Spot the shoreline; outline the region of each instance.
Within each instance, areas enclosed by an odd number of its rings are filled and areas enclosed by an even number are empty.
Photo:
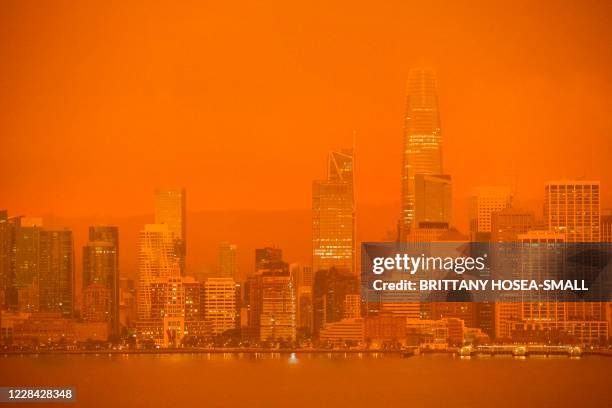
[[[460,356],[458,352],[453,350],[445,351],[436,351],[418,352],[414,349],[400,350],[335,350],[313,349],[283,349],[279,350],[267,349],[167,349],[163,350],[70,350],[38,351],[6,351],[0,352],[1,357],[20,356],[47,355],[92,355],[96,356],[105,355],[161,355],[184,354],[232,354],[236,355],[245,354],[251,355],[264,354],[270,355],[277,354],[282,355],[303,354],[329,354],[336,355],[349,354],[353,355],[362,354],[375,355],[379,354],[390,355],[397,355],[403,358],[417,357],[421,355],[453,355]],[[582,357],[591,356],[612,357],[612,351],[584,351],[581,355]],[[483,353],[478,353],[473,356],[479,358],[500,356]]]

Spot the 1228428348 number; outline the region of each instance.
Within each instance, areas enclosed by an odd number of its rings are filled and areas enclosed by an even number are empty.
[[[75,400],[75,392],[73,388],[37,387],[0,387],[0,402],[34,401],[49,400],[71,402]]]

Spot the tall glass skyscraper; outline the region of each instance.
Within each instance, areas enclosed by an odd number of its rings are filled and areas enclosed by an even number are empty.
[[[186,193],[184,188],[160,188],[155,190],[155,224],[164,224],[168,225],[168,231],[176,235],[175,247],[176,253],[180,260],[181,275],[185,275],[186,261]]]
[[[353,150],[330,151],[328,162],[328,174],[326,180],[318,180],[313,182],[312,210],[313,240],[313,272],[333,267],[344,267],[354,272],[355,238],[355,223],[354,188],[353,173],[354,159]]]
[[[409,73],[408,80],[403,145],[402,184],[400,232],[402,241],[409,231],[415,218],[415,174],[442,174],[442,142],[438,102],[436,79],[435,75],[432,71],[423,69],[412,69]]]

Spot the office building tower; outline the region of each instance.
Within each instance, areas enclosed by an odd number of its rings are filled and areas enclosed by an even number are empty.
[[[210,333],[214,336],[222,334],[228,330],[232,330],[236,328],[236,301],[236,283],[231,277],[222,277],[220,278],[209,278],[203,283],[204,301],[204,318]]]
[[[291,281],[291,277],[287,274],[283,275],[263,272],[261,278],[261,300],[262,298],[260,321],[260,340],[265,341],[288,341],[295,340],[296,336],[296,323],[295,292]]]
[[[126,277],[120,277],[119,282],[119,319],[121,328],[133,328],[137,319],[137,296],[136,285],[133,279],[130,279]]]
[[[509,187],[501,186],[483,186],[475,188],[470,199],[470,227],[471,237],[473,241],[480,242],[489,241],[491,236],[491,226],[492,214],[511,207],[512,201],[512,195]]]
[[[82,293],[82,301],[81,316],[84,321],[89,322],[111,323],[112,303],[110,290],[103,284],[99,283],[92,283],[83,288]]]
[[[566,242],[599,242],[601,237],[600,225],[600,181],[565,180],[567,181],[554,181],[546,184],[545,195],[544,213],[550,230],[565,234]]]
[[[347,310],[347,307],[353,307],[354,303],[354,298],[350,295],[359,295],[359,286],[357,276],[351,273],[348,269],[334,268],[326,270],[316,271],[313,286],[313,333],[316,338],[325,324],[339,321],[349,315],[354,315],[354,310]]]
[[[313,271],[338,267],[348,268],[351,272],[355,273],[355,214],[354,191],[354,157],[352,149],[330,152],[328,159],[328,169],[327,180],[313,181],[312,204]]]
[[[211,333],[207,329],[205,324],[204,285],[203,283],[196,280],[195,278],[187,276],[182,278],[182,284],[184,292],[185,302],[185,335],[198,336],[204,336]]]
[[[16,229],[19,226],[20,218],[10,218],[6,209],[0,212],[0,309],[14,308],[17,303],[17,297],[14,286],[15,271],[14,264],[14,246]]]
[[[67,317],[71,317],[73,313],[74,301],[74,267],[73,238],[72,231],[66,229],[62,230],[49,230],[43,229],[39,231],[38,276],[38,297],[39,301],[38,312],[58,312]]]
[[[13,292],[15,296],[13,307],[17,310],[23,312],[37,312],[39,308],[39,263],[40,233],[42,229],[42,219],[38,218],[22,217],[15,226],[13,247],[14,245],[13,276]]]
[[[113,244],[117,249],[118,253],[119,241],[119,234],[117,226],[99,225],[89,226],[88,233],[88,240],[92,242],[96,241],[109,242]]]
[[[289,269],[289,265],[281,260],[263,261],[259,258],[259,267],[255,275],[251,276],[247,282],[248,290],[248,326],[246,332],[248,336],[263,341],[282,341],[295,339],[296,333],[296,306],[295,291]],[[275,252],[276,256],[281,252]]]
[[[601,236],[600,182],[583,180],[564,180],[547,182],[545,189],[544,215],[550,230],[564,235],[566,242],[578,243],[585,242],[601,242]],[[605,303],[597,302],[564,302],[566,324],[572,324],[576,327],[584,326],[582,330],[593,329],[594,322],[598,322],[599,327],[603,324],[607,325],[605,311]],[[579,336],[586,337],[585,333]],[[606,337],[608,329],[606,326]],[[602,260],[593,260],[597,262]]]
[[[156,282],[179,278],[180,274],[180,258],[175,250],[176,234],[171,232],[167,224],[149,224],[140,232],[139,239],[139,274],[138,297],[138,315],[139,319],[148,319],[152,317],[151,312],[151,285]]]
[[[237,245],[224,242],[219,244],[219,277],[231,278],[237,282],[243,281],[242,277],[238,277],[237,258]]]
[[[203,321],[205,315],[204,302],[204,284],[196,280],[195,278],[189,276],[182,278],[182,284],[185,291],[185,317],[186,321]]]
[[[452,206],[452,190],[451,175],[446,175],[416,174],[414,179],[415,184],[414,219],[413,227],[421,228],[423,223],[428,224],[435,223],[450,226],[451,222]]]
[[[278,248],[268,247],[263,248],[259,248],[255,250],[255,271],[257,271],[264,268],[266,263],[273,262],[282,262],[282,249]]]
[[[186,331],[185,318],[185,289],[183,285],[183,279],[179,276],[163,279],[157,279],[149,285],[149,289],[151,305],[150,324],[153,328],[157,324],[158,330],[162,332],[163,337],[156,339],[157,344],[164,346],[178,346],[184,336]]]
[[[166,188],[164,189],[156,189],[155,194],[155,224],[164,224],[168,225],[168,230],[175,235],[175,251],[180,260],[181,275],[186,274],[186,193],[184,188]]]
[[[298,328],[306,328],[310,330],[312,327],[312,293],[313,277],[312,268],[309,266],[296,263],[290,264],[290,273],[296,293],[296,323]]]
[[[534,229],[536,225],[535,217],[533,212],[510,207],[491,213],[491,242],[496,242],[500,243],[505,242],[517,242],[518,236],[520,234],[524,234],[529,231]]]
[[[507,279],[537,279],[547,275],[552,270],[560,266],[552,263],[556,258],[552,257],[546,262],[548,253],[556,250],[555,246],[565,242],[565,235],[545,230],[532,230],[516,235],[514,241],[509,241],[525,244],[533,244],[528,246],[523,245],[515,247],[507,245],[502,245],[494,248],[507,249],[506,253],[500,254],[500,262],[496,261],[497,256],[493,256],[494,268],[500,270]],[[541,302],[531,303],[523,302],[521,294],[507,293],[504,297],[504,301],[495,304],[495,338],[502,340],[509,340],[513,338],[516,324],[525,320],[550,319],[562,319],[563,305],[559,303],[550,303]]]
[[[178,347],[186,335],[197,336],[205,336],[205,330],[203,310],[203,295],[202,284],[191,277],[182,277],[175,273],[174,277],[156,279],[150,283],[148,294],[151,306],[149,314],[146,318],[139,318],[135,324],[139,342],[151,342],[156,345],[166,347]]]
[[[402,180],[400,230],[400,239],[403,239],[413,225],[415,217],[415,175],[420,174],[443,174],[442,161],[442,141],[436,79],[435,75],[432,71],[424,69],[413,69],[409,72],[407,85],[406,108],[404,122],[402,173]]]
[[[119,334],[119,277],[116,242],[117,234],[108,237],[92,235],[91,232],[94,227],[90,227],[90,238],[107,238],[107,241],[90,241],[83,248],[83,300],[82,315],[95,316],[97,322],[108,322],[111,328],[111,332],[115,334]],[[107,299],[104,319],[100,319],[102,315],[99,309],[103,304],[101,299]],[[87,310],[88,307],[95,307],[95,311]],[[87,298],[93,302],[86,302]]]

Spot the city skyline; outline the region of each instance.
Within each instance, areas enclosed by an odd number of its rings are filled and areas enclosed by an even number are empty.
[[[61,1],[6,0],[0,4],[0,373],[0,405],[13,402],[121,407],[261,406],[332,407],[406,406],[509,407],[594,407],[611,403],[612,333],[612,1],[497,1],[389,0],[382,2],[191,1]]]
[[[218,179],[190,186],[191,172],[177,172],[186,162],[195,170],[210,160],[219,164],[219,171],[228,163],[248,168],[259,155],[229,154],[233,145],[223,144],[202,158],[188,155],[171,161],[174,143],[183,138],[169,134],[172,145],[157,140],[168,159],[158,162],[154,172],[135,156],[134,165],[144,165],[138,182],[128,194],[119,186],[129,178],[118,180],[113,196],[121,197],[126,211],[141,199],[130,199],[142,187],[155,182],[145,221],[140,216],[136,231],[125,231],[112,215],[84,216],[78,210],[72,215],[87,220],[89,235],[86,242],[75,238],[77,227],[48,225],[36,214],[12,214],[10,204],[3,213],[3,303],[10,309],[26,313],[61,313],[66,318],[76,317],[100,334],[97,324],[108,323],[113,335],[119,335],[119,322],[132,321],[122,329],[132,330],[138,342],[177,347],[185,339],[221,335],[236,330],[251,341],[295,341],[306,333],[331,339],[345,329],[357,336],[355,329],[365,327],[376,332],[382,325],[402,326],[401,319],[441,320],[459,319],[462,330],[477,329],[472,335],[496,338],[493,305],[393,302],[394,293],[386,294],[373,304],[359,300],[359,245],[363,242],[492,242],[492,239],[518,241],[529,235],[533,241],[563,234],[564,242],[595,242],[601,238],[601,218],[610,194],[605,169],[590,180],[583,176],[559,177],[551,162],[535,172],[533,163],[526,167],[524,152],[539,145],[538,152],[549,154],[559,143],[549,143],[550,133],[540,139],[529,138],[529,144],[505,145],[496,133],[511,123],[493,124],[494,136],[467,138],[467,134],[445,131],[461,121],[446,104],[445,96],[452,101],[455,96],[445,92],[457,82],[440,82],[438,72],[447,72],[452,65],[411,62],[396,72],[406,72],[402,131],[373,138],[364,131],[358,119],[347,125],[354,126],[351,142],[327,148],[327,164],[317,170],[291,165],[271,177],[259,178],[256,190],[243,189],[243,182],[261,169],[226,180],[224,173],[217,171]],[[200,207],[194,208],[191,197],[196,197],[196,204],[205,194],[212,199],[229,185],[247,200],[220,206],[225,213],[212,222],[223,233],[212,232],[208,224],[186,222]],[[276,213],[292,214],[302,208],[294,206],[311,184],[310,228],[306,234],[301,223],[284,222]],[[346,134],[325,141],[315,140],[298,158],[315,153],[331,141],[346,140]],[[225,217],[250,207],[254,212],[242,222],[227,223]],[[281,203],[261,207],[261,196],[273,197],[282,190],[286,197]],[[459,156],[479,152],[478,161],[463,160],[461,167],[445,164]],[[501,327],[508,333],[522,323],[515,313]],[[197,153],[205,140],[182,140],[186,149]],[[298,172],[309,175],[309,184],[298,177],[289,184],[282,177]],[[382,178],[386,164],[398,164],[395,177]],[[505,158],[486,142],[493,139],[511,155]],[[487,121],[482,113],[473,113],[470,124],[477,125],[479,121]],[[601,135],[592,134],[581,142],[590,147]],[[114,203],[96,200],[94,208],[107,204],[112,214]],[[528,191],[540,182],[540,192],[535,199]],[[248,138],[235,138],[236,145],[248,147]],[[472,104],[481,110],[491,102],[483,100]],[[395,145],[396,155],[392,160],[385,149]],[[446,329],[456,328],[456,320],[447,320]],[[266,165],[271,168],[284,164],[282,159]],[[368,148],[373,140],[380,144],[381,149]],[[370,212],[359,213],[363,206],[374,206]],[[520,179],[528,167],[529,182]],[[580,171],[595,161],[582,161]],[[382,103],[397,108],[390,98]],[[495,158],[480,170],[483,160]],[[457,135],[467,139],[457,146]],[[384,191],[373,200],[372,191]],[[263,228],[250,227],[263,221]],[[126,310],[126,300],[135,310]],[[120,279],[134,282],[126,286]]]

